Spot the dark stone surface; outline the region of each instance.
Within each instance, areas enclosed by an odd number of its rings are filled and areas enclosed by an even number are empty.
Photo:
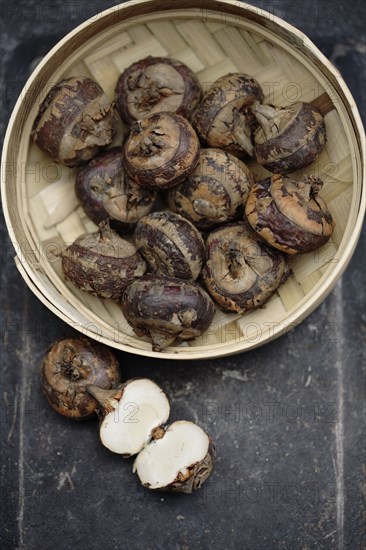
[[[39,374],[42,355],[53,339],[73,333],[34,297],[17,272],[5,225],[2,223],[1,330],[2,511],[2,549],[130,549],[134,550],[259,549],[359,549],[364,545],[362,452],[365,403],[365,233],[348,269],[330,297],[305,322],[280,339],[257,350],[229,358],[203,362],[179,362],[155,360],[119,353],[124,377],[150,375],[172,396],[172,419],[194,419],[211,433],[217,445],[217,460],[213,475],[200,492],[190,496],[148,492],[140,488],[131,471],[132,462],[111,454],[99,444],[96,423],[76,424],[60,417],[49,408],[39,389]],[[3,3],[1,127],[3,131],[18,94],[34,62],[75,25],[114,3],[100,0],[94,2],[55,0],[51,2],[21,0]],[[295,1],[252,2],[281,16],[308,34],[343,73],[366,120],[365,83],[365,3],[361,1]]]

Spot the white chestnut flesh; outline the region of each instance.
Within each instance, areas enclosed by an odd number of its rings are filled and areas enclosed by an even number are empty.
[[[201,99],[201,90],[199,82],[194,73],[184,64],[177,60],[165,57],[157,57],[149,56],[134,63],[123,72],[119,78],[116,88],[116,104],[121,117],[128,123],[144,118],[154,113],[165,111],[174,112],[188,119]]]
[[[279,250],[288,254],[306,253],[316,249],[325,244],[332,235],[335,224],[325,202],[318,194],[323,185],[322,180],[313,176],[305,176],[299,181],[278,174],[263,180],[252,187],[246,206],[246,214],[248,221],[256,233],[269,244]]]
[[[170,425],[158,439],[154,439],[138,454],[133,466],[133,470],[138,476],[142,484],[146,487],[153,490],[159,489],[190,493],[199,488],[211,473],[214,456],[214,448],[209,437],[202,428],[189,421],[177,421]]]
[[[79,170],[75,184],[75,191],[78,199],[84,211],[93,222],[97,224],[104,220],[109,219],[113,227],[120,231],[127,231],[133,229],[138,220],[150,212],[153,207],[156,197],[156,192],[147,188],[141,187],[128,176],[124,168],[122,148],[116,147],[100,153]]]
[[[104,391],[89,385],[88,390],[93,397],[98,400],[101,406],[103,418],[100,427],[100,436],[102,444],[111,451],[127,457],[137,454],[151,439],[155,430],[167,422],[170,412],[170,405],[167,397],[161,388],[150,379],[135,379],[127,382],[115,390],[109,391]]]
[[[162,351],[168,346],[176,342],[193,340],[205,332],[211,324],[215,313],[215,307],[210,297],[200,286],[192,282],[166,276],[149,274],[131,283],[123,293],[121,304],[123,314],[138,336],[143,336],[147,335],[151,338],[153,351]]]
[[[177,214],[167,211],[162,212],[155,212],[144,217],[138,223],[134,235],[134,244],[146,261],[151,271],[155,273],[183,279],[195,280],[200,274],[205,257],[205,246],[199,231],[188,220]]]
[[[170,208],[188,219],[198,228],[202,230],[207,230],[242,217],[244,212],[244,206],[251,187],[254,183],[254,177],[243,162],[229,153],[215,148],[201,149],[198,163],[193,172],[181,183],[170,190],[168,199]]]
[[[271,297],[280,285],[286,281],[290,273],[285,256],[262,241],[245,222],[227,225],[211,232],[207,240],[207,251],[208,259],[202,271],[202,277],[208,291],[217,304],[226,311],[244,314],[264,305]]]
[[[56,162],[69,166],[75,166],[94,157],[98,152],[100,148],[110,144],[115,134],[116,122],[116,115],[114,107],[101,87],[93,80],[83,75],[62,80],[51,89],[42,103],[32,129],[32,136],[36,144]]]
[[[127,284],[136,278],[142,276],[146,270],[146,264],[142,257],[133,244],[120,237],[115,231],[110,228],[108,220],[99,224],[99,231],[85,234],[79,237],[62,252],[62,268],[66,279],[72,282],[82,290],[102,298],[119,300]]]
[[[256,126],[256,122],[250,108],[254,102],[263,101],[263,92],[258,82],[251,76],[239,73],[231,73],[220,78],[213,83],[204,95],[192,118],[192,123],[202,143],[208,146],[222,148],[237,156],[253,156],[254,150],[252,142],[252,132]]]
[[[255,154],[257,162],[273,173],[287,174],[306,167],[314,162],[325,146],[327,138],[325,124],[323,116],[318,108],[311,104],[299,102],[286,107],[277,107],[255,103],[252,107],[252,111],[257,119],[259,126],[255,133]]]
[[[131,127],[131,131],[124,147],[124,157],[126,169],[131,178],[141,185],[156,189],[167,189],[183,181],[195,167],[198,161],[200,147],[198,137],[189,122],[181,116],[173,113],[164,112],[151,115],[144,119],[135,122]]]

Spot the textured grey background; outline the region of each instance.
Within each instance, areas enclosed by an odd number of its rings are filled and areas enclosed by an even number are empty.
[[[147,359],[119,353],[124,377],[150,375],[172,396],[172,419],[195,419],[211,433],[217,445],[217,461],[213,475],[200,492],[190,496],[148,492],[140,488],[131,471],[132,463],[108,452],[98,443],[97,423],[75,424],[58,416],[47,405],[38,387],[41,357],[53,339],[73,332],[45,308],[30,292],[15,269],[12,248],[2,221],[1,315],[1,390],[2,454],[1,487],[2,549],[130,549],[134,550],[259,549],[358,549],[365,545],[362,459],[365,404],[365,233],[343,278],[323,305],[299,326],[280,339],[258,350],[226,359],[187,363]],[[5,130],[14,103],[33,65],[64,35],[82,21],[114,3],[107,1],[64,0],[42,1],[3,2],[1,54],[1,132]],[[365,53],[366,3],[362,1],[277,1],[252,3],[277,14],[304,31],[342,72],[366,120],[366,68]]]

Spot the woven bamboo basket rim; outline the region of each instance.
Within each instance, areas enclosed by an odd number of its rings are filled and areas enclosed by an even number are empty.
[[[106,33],[111,41],[125,30],[146,22],[178,20],[202,20],[203,15],[210,22],[222,23],[224,18],[225,25],[246,29],[260,34],[274,44],[291,46],[291,56],[297,59],[327,89],[330,85],[337,101],[337,110],[349,143],[356,141],[352,157],[352,169],[355,176],[352,202],[348,218],[353,221],[350,239],[342,238],[340,245],[330,264],[326,262],[319,281],[311,288],[311,297],[308,292],[272,327],[262,334],[259,340],[241,339],[233,343],[217,342],[213,345],[174,347],[163,353],[152,352],[149,342],[139,342],[139,348],[128,343],[130,336],[123,334],[122,341],[114,339],[115,330],[88,306],[79,302],[71,303],[73,294],[64,284],[55,284],[53,268],[35,254],[17,254],[16,259],[17,267],[23,278],[34,293],[47,307],[63,320],[85,334],[99,341],[117,348],[140,355],[172,359],[200,359],[229,355],[254,348],[281,335],[289,328],[299,323],[313,311],[330,292],[349,263],[360,234],[366,204],[365,183],[365,136],[360,116],[351,94],[341,75],[305,35],[284,21],[261,9],[231,1],[204,0],[198,3],[187,0],[169,2],[165,0],[138,0],[113,7],[77,27],[56,45],[42,61],[28,80],[11,116],[3,147],[2,167],[21,158],[25,147],[20,138],[20,132],[29,126],[29,109],[35,108],[31,95],[50,81],[49,69],[51,65],[58,68],[52,71],[52,81],[59,80],[64,71],[64,65],[73,57],[73,65],[89,51],[91,44],[100,43],[107,51],[109,42],[105,45]],[[11,240],[18,249],[24,243],[34,251],[38,244],[34,239],[36,232],[32,221],[27,214],[27,227],[18,223],[16,207],[12,195],[12,190],[19,194],[15,174],[9,174],[9,179],[2,178],[2,196],[5,217]],[[23,212],[27,213],[27,199],[24,193],[18,198]],[[344,229],[349,231],[349,221]],[[250,315],[245,317],[250,325]],[[237,317],[230,317],[231,324]]]

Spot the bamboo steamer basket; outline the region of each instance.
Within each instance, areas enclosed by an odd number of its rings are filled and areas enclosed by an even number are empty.
[[[4,144],[3,159],[2,197],[7,226],[16,251],[15,262],[24,280],[40,301],[65,322],[86,335],[113,347],[140,355],[174,359],[201,359],[228,355],[248,350],[274,339],[299,323],[317,307],[333,288],[349,262],[359,237],[365,208],[365,141],[363,128],[354,100],[339,73],[305,35],[278,18],[260,9],[239,2],[208,0],[137,0],[113,7],[83,24],[68,35],[45,57],[27,82],[11,117]],[[287,105],[297,100],[315,102],[325,114],[329,142],[322,154],[307,171],[322,178],[325,184],[321,194],[327,202],[337,225],[331,240],[316,252],[289,259],[294,274],[278,291],[265,307],[244,316],[217,311],[212,326],[203,336],[192,342],[169,348],[163,353],[152,352],[149,340],[135,337],[117,304],[88,295],[63,279],[58,252],[82,233],[96,228],[78,205],[73,188],[76,171],[53,163],[30,139],[31,129],[39,104],[53,85],[64,77],[75,75],[87,75],[99,82],[111,99],[118,76],[128,65],[148,55],[170,56],[182,61],[197,73],[204,89],[217,78],[229,72],[244,72],[252,75],[262,84],[266,102]],[[261,178],[268,173],[251,161],[250,168]],[[114,144],[119,143],[127,128],[122,126]]]

